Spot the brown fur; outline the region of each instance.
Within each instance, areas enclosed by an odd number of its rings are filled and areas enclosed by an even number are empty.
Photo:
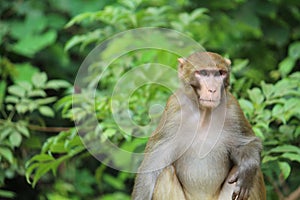
[[[184,200],[229,200],[233,199],[242,200],[266,200],[265,188],[262,174],[260,170],[260,152],[262,148],[260,140],[255,136],[249,123],[246,119],[236,100],[228,90],[229,83],[230,61],[214,53],[202,52],[193,54],[186,59],[179,59],[179,77],[184,85],[173,95],[169,99],[159,124],[147,143],[145,158],[140,167],[136,179],[131,199],[140,200],[163,200],[167,199]]]

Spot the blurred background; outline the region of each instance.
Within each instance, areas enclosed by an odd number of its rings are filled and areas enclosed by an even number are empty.
[[[87,151],[75,128],[74,120],[83,120],[88,113],[95,112],[102,130],[99,143],[109,140],[132,152],[142,152],[147,139],[138,140],[130,134],[122,134],[111,114],[110,94],[117,80],[125,73],[136,66],[153,61],[177,68],[177,58],[174,54],[160,50],[150,50],[131,52],[110,64],[97,86],[95,101],[86,98],[81,92],[82,88],[73,85],[78,70],[84,59],[93,48],[108,38],[120,32],[141,27],[158,27],[176,30],[194,39],[207,50],[218,53],[232,60],[231,91],[237,97],[246,116],[252,125],[255,133],[263,141],[262,168],[265,178],[268,200],[300,200],[300,44],[300,0],[226,0],[222,1],[186,0],[155,0],[151,1],[137,0],[46,0],[42,1],[30,0],[0,0],[0,170],[0,199],[39,199],[43,200],[86,199],[120,200],[129,199],[135,174],[115,170],[102,164]],[[171,92],[162,86],[153,84],[140,87],[129,98],[129,110],[135,123],[142,125],[148,124],[150,120],[148,113],[150,102],[159,102],[164,105]],[[85,81],[93,84],[101,71],[92,64],[88,69],[93,72]],[[103,50],[102,54],[111,54],[118,51],[118,44],[112,43],[110,47]],[[72,111],[72,95],[74,89],[77,96],[79,107]],[[163,72],[156,71],[155,76],[164,76]],[[90,130],[97,137],[97,131]]]

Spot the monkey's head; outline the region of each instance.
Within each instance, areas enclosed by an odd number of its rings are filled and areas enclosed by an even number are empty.
[[[219,55],[215,53],[207,52],[196,52],[191,55],[187,58],[179,58],[179,70],[178,68],[179,77],[185,86],[191,86],[196,95],[199,102],[200,107],[209,108],[215,108],[220,104],[223,92],[226,90],[229,85],[229,77],[230,65],[231,63],[229,59],[226,59]]]

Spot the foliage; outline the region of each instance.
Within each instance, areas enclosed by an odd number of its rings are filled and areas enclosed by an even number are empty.
[[[35,186],[36,198],[43,199],[129,199],[134,174],[116,171],[98,162],[86,150],[73,123],[75,121],[85,122],[86,116],[95,111],[99,125],[99,130],[88,130],[87,135],[91,141],[99,140],[99,144],[109,140],[123,148],[135,152],[142,152],[146,139],[137,139],[131,134],[143,134],[134,129],[128,135],[116,125],[111,112],[112,91],[118,80],[135,66],[156,62],[176,68],[176,55],[158,50],[147,50],[128,53],[112,63],[103,75],[100,83],[97,82],[103,63],[93,63],[88,69],[93,72],[86,80],[91,86],[97,85],[95,99],[90,99],[80,92],[81,88],[74,88],[76,93],[73,100],[69,82],[73,82],[78,68],[83,59],[92,48],[119,32],[140,27],[160,27],[173,29],[181,32],[196,40],[208,50],[218,52],[228,57],[233,61],[231,82],[232,92],[238,99],[257,136],[262,139],[264,146],[262,165],[268,192],[268,199],[283,199],[298,188],[300,181],[299,173],[300,159],[300,109],[299,87],[300,33],[299,28],[300,16],[299,3],[295,1],[282,1],[239,0],[231,1],[162,0],[152,1],[135,0],[103,1],[65,0],[61,1],[49,0],[42,2],[30,1],[5,1],[1,3],[0,40],[0,110],[0,197],[11,198],[20,196],[21,192],[11,181],[26,177],[27,182]],[[158,85],[146,85],[135,91],[130,97],[128,110],[136,124],[143,125],[159,119],[159,112],[149,116],[149,108],[156,103],[163,105],[172,91]],[[104,50],[102,56],[113,54],[119,49],[118,44],[113,44]],[[121,159],[117,164],[126,165],[126,159]],[[33,192],[28,190],[23,199],[30,196]],[[167,76],[157,71],[156,76]],[[73,108],[74,103],[79,107]]]
[[[23,146],[22,143],[28,138],[32,137],[29,128],[34,129],[40,126],[29,124],[35,120],[42,120],[42,117],[55,117],[54,109],[49,106],[58,99],[56,97],[47,95],[47,90],[56,90],[61,88],[65,88],[71,86],[68,82],[61,80],[52,80],[48,81],[46,73],[40,73],[40,72],[33,75],[30,81],[25,81],[16,79],[16,82],[8,87],[3,87],[1,91],[4,95],[7,88],[7,94],[3,100],[4,104],[2,104],[1,111],[3,119],[0,119],[0,129],[1,133],[0,142],[0,163],[3,170],[0,176],[0,185],[3,186],[5,178],[12,178],[17,174],[24,175],[24,165],[20,163],[24,163],[23,157],[19,155],[15,155],[16,149],[21,148],[27,149],[35,145],[33,141],[28,140],[27,147]],[[7,197],[11,196],[9,193],[3,195]]]

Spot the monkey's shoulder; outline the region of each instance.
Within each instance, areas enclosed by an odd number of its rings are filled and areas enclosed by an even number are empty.
[[[167,102],[165,110],[167,112],[177,113],[180,112],[180,113],[185,112],[193,112],[199,108],[195,106],[197,105],[192,101],[185,93],[182,89],[178,89],[175,93],[170,96]]]

